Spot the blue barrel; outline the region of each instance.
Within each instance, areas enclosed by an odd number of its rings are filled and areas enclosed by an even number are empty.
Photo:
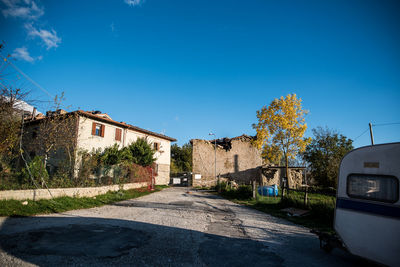
[[[278,196],[278,187],[275,183],[273,186],[274,190],[274,196]]]
[[[274,186],[268,186],[258,187],[258,192],[260,195],[267,196],[278,196],[278,189],[277,185],[272,185]]]

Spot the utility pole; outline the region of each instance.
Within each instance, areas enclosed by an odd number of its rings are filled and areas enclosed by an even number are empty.
[[[214,152],[215,156],[215,179],[217,182],[218,192],[220,193],[221,190],[220,189],[219,176],[217,181],[217,168],[216,153],[217,149],[216,144],[216,135],[213,133],[209,133],[209,135],[213,135],[214,137],[214,146],[215,154]]]
[[[370,135],[371,141],[371,145],[374,145],[374,140],[372,127],[372,123],[369,123]]]

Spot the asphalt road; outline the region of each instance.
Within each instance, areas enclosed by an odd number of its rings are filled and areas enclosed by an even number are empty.
[[[57,214],[24,218],[0,218],[0,266],[30,266],[34,265],[45,266],[88,266],[92,265],[133,266],[293,266],[349,266],[364,265],[364,262],[340,250],[328,254],[320,250],[318,238],[310,233],[308,229],[231,202],[214,195],[185,188],[170,188],[138,199],[125,201],[97,208],[78,210]]]

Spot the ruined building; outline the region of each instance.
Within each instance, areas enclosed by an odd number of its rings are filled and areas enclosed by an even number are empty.
[[[244,183],[255,179],[259,179],[260,175],[258,167],[262,166],[262,159],[260,151],[250,143],[253,137],[245,135],[229,139],[225,138],[211,141],[196,139],[191,140],[193,147],[193,173],[195,174],[193,180],[193,186],[208,186],[215,185],[215,152],[214,148],[216,140],[216,157],[217,175],[224,179],[234,180],[239,183]]]
[[[194,139],[190,141],[193,147],[192,157],[193,159],[193,186],[211,186],[216,184],[217,180],[215,177],[215,165],[216,167],[216,175],[219,176],[221,181],[234,181],[239,184],[249,184],[253,181],[262,182],[266,185],[270,185],[275,184],[280,185],[283,177],[285,176],[285,168],[277,166],[270,166],[264,165],[260,150],[255,147],[252,143],[254,137],[244,135],[232,138],[225,138],[214,140],[208,140]],[[295,168],[290,168],[289,177],[289,181],[290,187],[296,187],[302,184],[303,176],[303,168],[297,167]],[[215,143],[216,145],[216,166],[215,163]]]

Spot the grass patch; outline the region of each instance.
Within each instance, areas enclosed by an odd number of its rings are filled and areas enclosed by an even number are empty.
[[[120,201],[139,197],[150,194],[150,193],[160,191],[168,186],[155,186],[155,191],[150,191],[146,188],[133,189],[129,190],[122,190],[114,192],[110,191],[105,194],[99,195],[95,197],[82,197],[78,198],[70,197],[61,197],[50,200],[46,200],[44,199],[36,201],[28,200],[27,206],[21,203],[25,201],[15,200],[0,200],[0,216],[29,216],[39,214],[57,213],[71,210],[97,207]]]
[[[226,198],[236,203],[244,205],[269,214],[273,216],[285,219],[294,223],[299,224],[312,229],[316,229],[323,232],[334,233],[333,224],[335,201],[335,197],[311,193],[308,194],[308,202],[306,206],[304,204],[304,195],[300,192],[290,192],[287,198],[285,197],[282,201],[280,197],[262,197],[258,194],[258,201],[254,199],[244,199],[230,198],[225,194],[221,194]],[[281,210],[288,207],[293,207],[310,210],[309,215],[301,217],[294,217]]]

